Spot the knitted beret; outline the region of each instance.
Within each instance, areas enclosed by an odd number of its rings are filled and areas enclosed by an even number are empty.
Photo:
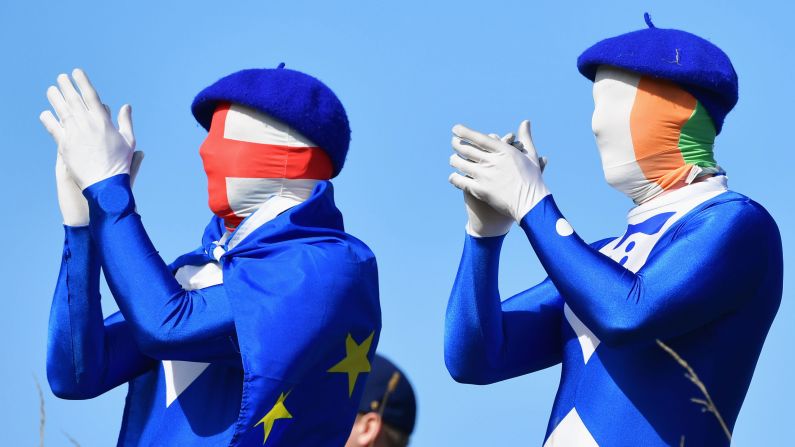
[[[285,69],[283,62],[277,69],[247,69],[236,72],[222,78],[199,93],[192,103],[192,112],[195,118],[205,129],[209,129],[217,103],[222,102],[235,103],[249,107],[277,119],[299,132],[325,151],[333,164],[333,176],[338,175],[344,164],[350,141],[350,127],[344,107],[333,91],[316,78],[295,70]]]
[[[738,81],[736,73],[727,55],[715,45],[705,39],[681,30],[655,28],[647,12],[644,16],[648,28],[620,35],[600,41],[583,52],[578,58],[577,65],[581,74],[593,81],[599,65],[609,65],[633,71],[641,74],[672,81],[676,83],[695,97],[706,109],[713,120],[718,134],[721,130],[725,117],[738,101]]]

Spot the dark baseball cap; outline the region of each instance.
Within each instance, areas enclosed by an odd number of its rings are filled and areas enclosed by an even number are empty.
[[[405,374],[390,361],[379,354],[375,354],[359,408],[360,413],[380,412],[384,422],[389,425],[407,434],[412,434],[415,425],[416,413],[416,398],[412,387]]]

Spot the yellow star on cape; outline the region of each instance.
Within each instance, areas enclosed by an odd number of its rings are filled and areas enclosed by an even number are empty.
[[[287,394],[281,393],[275,404],[272,408],[254,427],[263,424],[264,430],[264,436],[263,445],[265,444],[271,432],[275,421],[279,419],[291,419],[292,416],[285,406],[284,401],[290,393],[289,391]]]
[[[371,371],[371,366],[367,357],[374,335],[374,330],[361,344],[357,344],[350,333],[348,334],[345,342],[346,348],[346,357],[327,371],[334,373],[348,373],[349,398],[351,397],[359,374],[363,373],[367,373]]]

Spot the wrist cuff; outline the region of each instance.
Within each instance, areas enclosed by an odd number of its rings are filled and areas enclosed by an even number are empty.
[[[510,225],[506,227],[496,228],[483,228],[480,232],[473,230],[471,222],[467,222],[465,229],[466,233],[470,236],[477,238],[499,237],[504,236],[509,232],[513,222],[512,220]]]
[[[547,195],[540,201],[524,216],[520,222],[521,228],[529,235],[543,236],[548,234],[558,237],[566,237],[571,235],[575,232],[572,227],[559,210],[551,194]]]
[[[471,245],[479,249],[485,250],[489,250],[500,249],[504,241],[506,234],[494,236],[477,236],[466,233],[466,244]]]
[[[89,204],[90,216],[90,220],[93,221],[95,217],[100,218],[104,215],[122,215],[134,212],[135,208],[134,200],[130,186],[130,179],[128,174],[119,174],[93,184],[83,190],[83,194],[86,198]]]
[[[64,225],[65,237],[65,241],[67,244],[74,243],[81,244],[86,243],[90,243],[90,232],[88,226],[74,226]]]

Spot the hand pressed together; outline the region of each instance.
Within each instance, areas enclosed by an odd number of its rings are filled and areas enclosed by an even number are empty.
[[[85,187],[116,174],[129,173],[133,181],[144,155],[141,151],[133,151],[136,142],[132,131],[131,110],[129,105],[122,106],[118,117],[119,125],[118,129],[112,125],[109,108],[102,103],[84,72],[76,68],[72,75],[83,96],[77,92],[68,76],[64,74],[59,75],[57,81],[59,87],[51,86],[47,91],[47,96],[58,118],[49,110],[42,112],[39,117],[47,131],[51,134],[57,146],[55,173],[59,204],[65,225],[72,226],[84,226],[89,224],[88,204],[81,192]]]
[[[539,159],[531,138],[529,122],[524,120],[520,125],[518,133],[518,144],[513,143],[510,137],[499,139],[470,129],[460,124],[453,128],[452,146],[455,152],[450,160],[450,164],[458,171],[451,174],[449,178],[450,183],[476,199],[485,203],[499,213],[518,222],[542,199],[550,193],[542,179],[542,171],[545,160]]]
[[[45,126],[58,142],[59,152],[65,165],[75,182],[81,190],[95,183],[118,174],[129,174],[135,145],[135,140],[132,129],[131,107],[125,104],[119,111],[118,128],[114,126],[109,113],[85,74],[81,69],[75,69],[72,73],[72,78],[79,89],[79,93],[67,74],[60,74],[57,79],[58,87],[52,86],[47,90],[47,97],[58,118],[48,110],[39,115]]]

